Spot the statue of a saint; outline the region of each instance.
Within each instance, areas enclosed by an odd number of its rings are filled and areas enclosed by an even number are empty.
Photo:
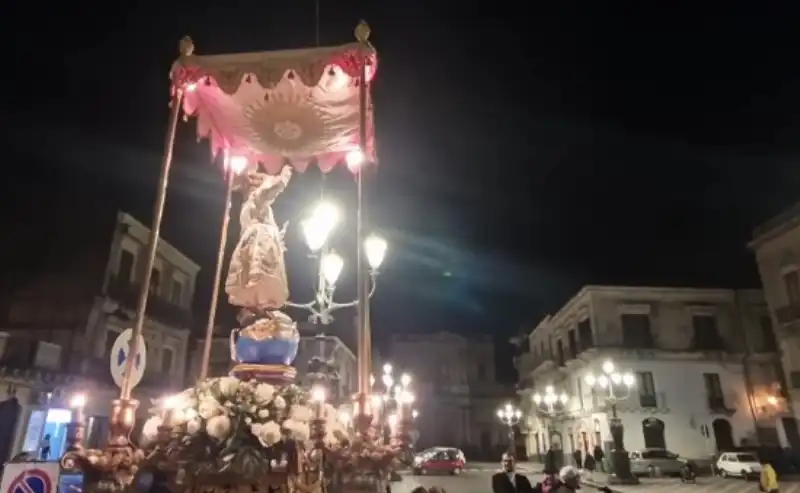
[[[241,236],[233,254],[225,287],[228,294],[230,303],[257,312],[276,310],[285,305],[289,296],[284,256],[284,248],[283,238],[285,231],[280,229],[275,221],[271,205],[287,185],[292,174],[290,166],[285,166],[279,175],[270,175],[257,170],[248,172],[246,177],[247,183],[246,198],[241,210]]]

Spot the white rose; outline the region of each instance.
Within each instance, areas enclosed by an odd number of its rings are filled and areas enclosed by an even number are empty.
[[[237,378],[231,377],[221,377],[218,381],[218,387],[222,395],[229,396],[234,396],[239,387],[240,382]]]
[[[290,408],[289,415],[290,419],[303,422],[307,422],[311,420],[313,416],[313,412],[308,406],[300,405],[294,405]]]
[[[203,419],[207,420],[223,412],[223,408],[215,399],[211,398],[207,398],[199,403],[198,409],[198,413]]]
[[[199,418],[195,417],[187,422],[186,426],[186,430],[189,434],[193,435],[198,433],[202,427],[202,422]]]
[[[286,403],[282,396],[276,396],[273,401],[273,403],[277,409],[283,409],[286,407]]]
[[[256,401],[261,404],[266,404],[270,403],[275,395],[275,387],[269,384],[265,383],[261,383],[256,386],[255,391]]]
[[[163,421],[160,416],[152,416],[147,420],[143,426],[142,431],[142,441],[145,443],[150,443],[157,438],[158,428],[162,425]]]
[[[231,424],[230,419],[226,416],[222,415],[220,416],[215,416],[209,419],[206,424],[206,431],[208,435],[217,440],[224,440],[229,436],[231,429]]]
[[[265,408],[258,411],[258,417],[264,419],[269,418],[270,414],[269,410]]]
[[[258,439],[262,446],[269,447],[281,440],[281,430],[279,425],[273,421],[270,422],[263,424],[256,423],[251,426],[251,433]]]
[[[285,430],[289,432],[290,437],[298,441],[308,441],[310,434],[310,428],[308,423],[299,421],[292,419],[288,419],[283,422],[282,426]]]

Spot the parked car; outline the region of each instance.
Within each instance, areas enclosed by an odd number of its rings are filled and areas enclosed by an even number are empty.
[[[747,479],[758,477],[760,475],[762,467],[756,455],[752,453],[742,452],[727,452],[721,454],[716,464],[718,474],[723,477],[740,477]]]
[[[632,473],[637,476],[676,475],[680,475],[681,470],[686,461],[680,458],[678,455],[663,449],[652,449],[644,449],[630,452],[630,461]]]
[[[447,474],[458,475],[464,470],[466,463],[464,454],[460,449],[447,447],[434,447],[423,451],[415,455],[412,466],[413,473],[417,475],[434,474]]]

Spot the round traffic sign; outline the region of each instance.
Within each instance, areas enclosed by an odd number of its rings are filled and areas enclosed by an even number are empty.
[[[49,475],[46,471],[39,469],[29,469],[21,473],[13,479],[5,493],[52,493],[52,481]]]
[[[110,369],[112,377],[116,385],[121,388],[128,359],[130,352],[131,341],[133,332],[132,329],[126,329],[116,339],[112,347],[110,357]],[[138,348],[136,360],[133,366],[133,372],[131,376],[131,388],[135,387],[142,379],[146,365],[146,348],[144,338],[139,334],[138,341]]]

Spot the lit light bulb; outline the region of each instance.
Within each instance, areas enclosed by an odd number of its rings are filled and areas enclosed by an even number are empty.
[[[345,158],[348,169],[354,174],[360,170],[363,165],[365,161],[366,157],[363,151],[359,148],[351,150],[347,153]]]
[[[87,399],[85,394],[75,394],[70,401],[70,407],[75,408],[81,408],[85,407]]]
[[[336,283],[344,267],[344,262],[343,258],[334,252],[331,252],[326,254],[322,257],[320,266],[323,277],[329,286],[334,286]]]
[[[609,374],[613,372],[615,368],[614,363],[610,360],[608,360],[603,363],[602,368],[603,372],[607,374]]]
[[[538,405],[541,404],[542,400],[542,396],[539,394],[537,393],[533,395],[533,399],[534,403]]]
[[[371,235],[365,239],[364,244],[365,253],[369,266],[373,269],[379,268],[383,261],[387,252],[388,244],[382,237],[375,235]]]
[[[247,157],[240,155],[232,155],[228,157],[228,164],[232,172],[237,175],[241,174],[246,167],[248,163]]]

